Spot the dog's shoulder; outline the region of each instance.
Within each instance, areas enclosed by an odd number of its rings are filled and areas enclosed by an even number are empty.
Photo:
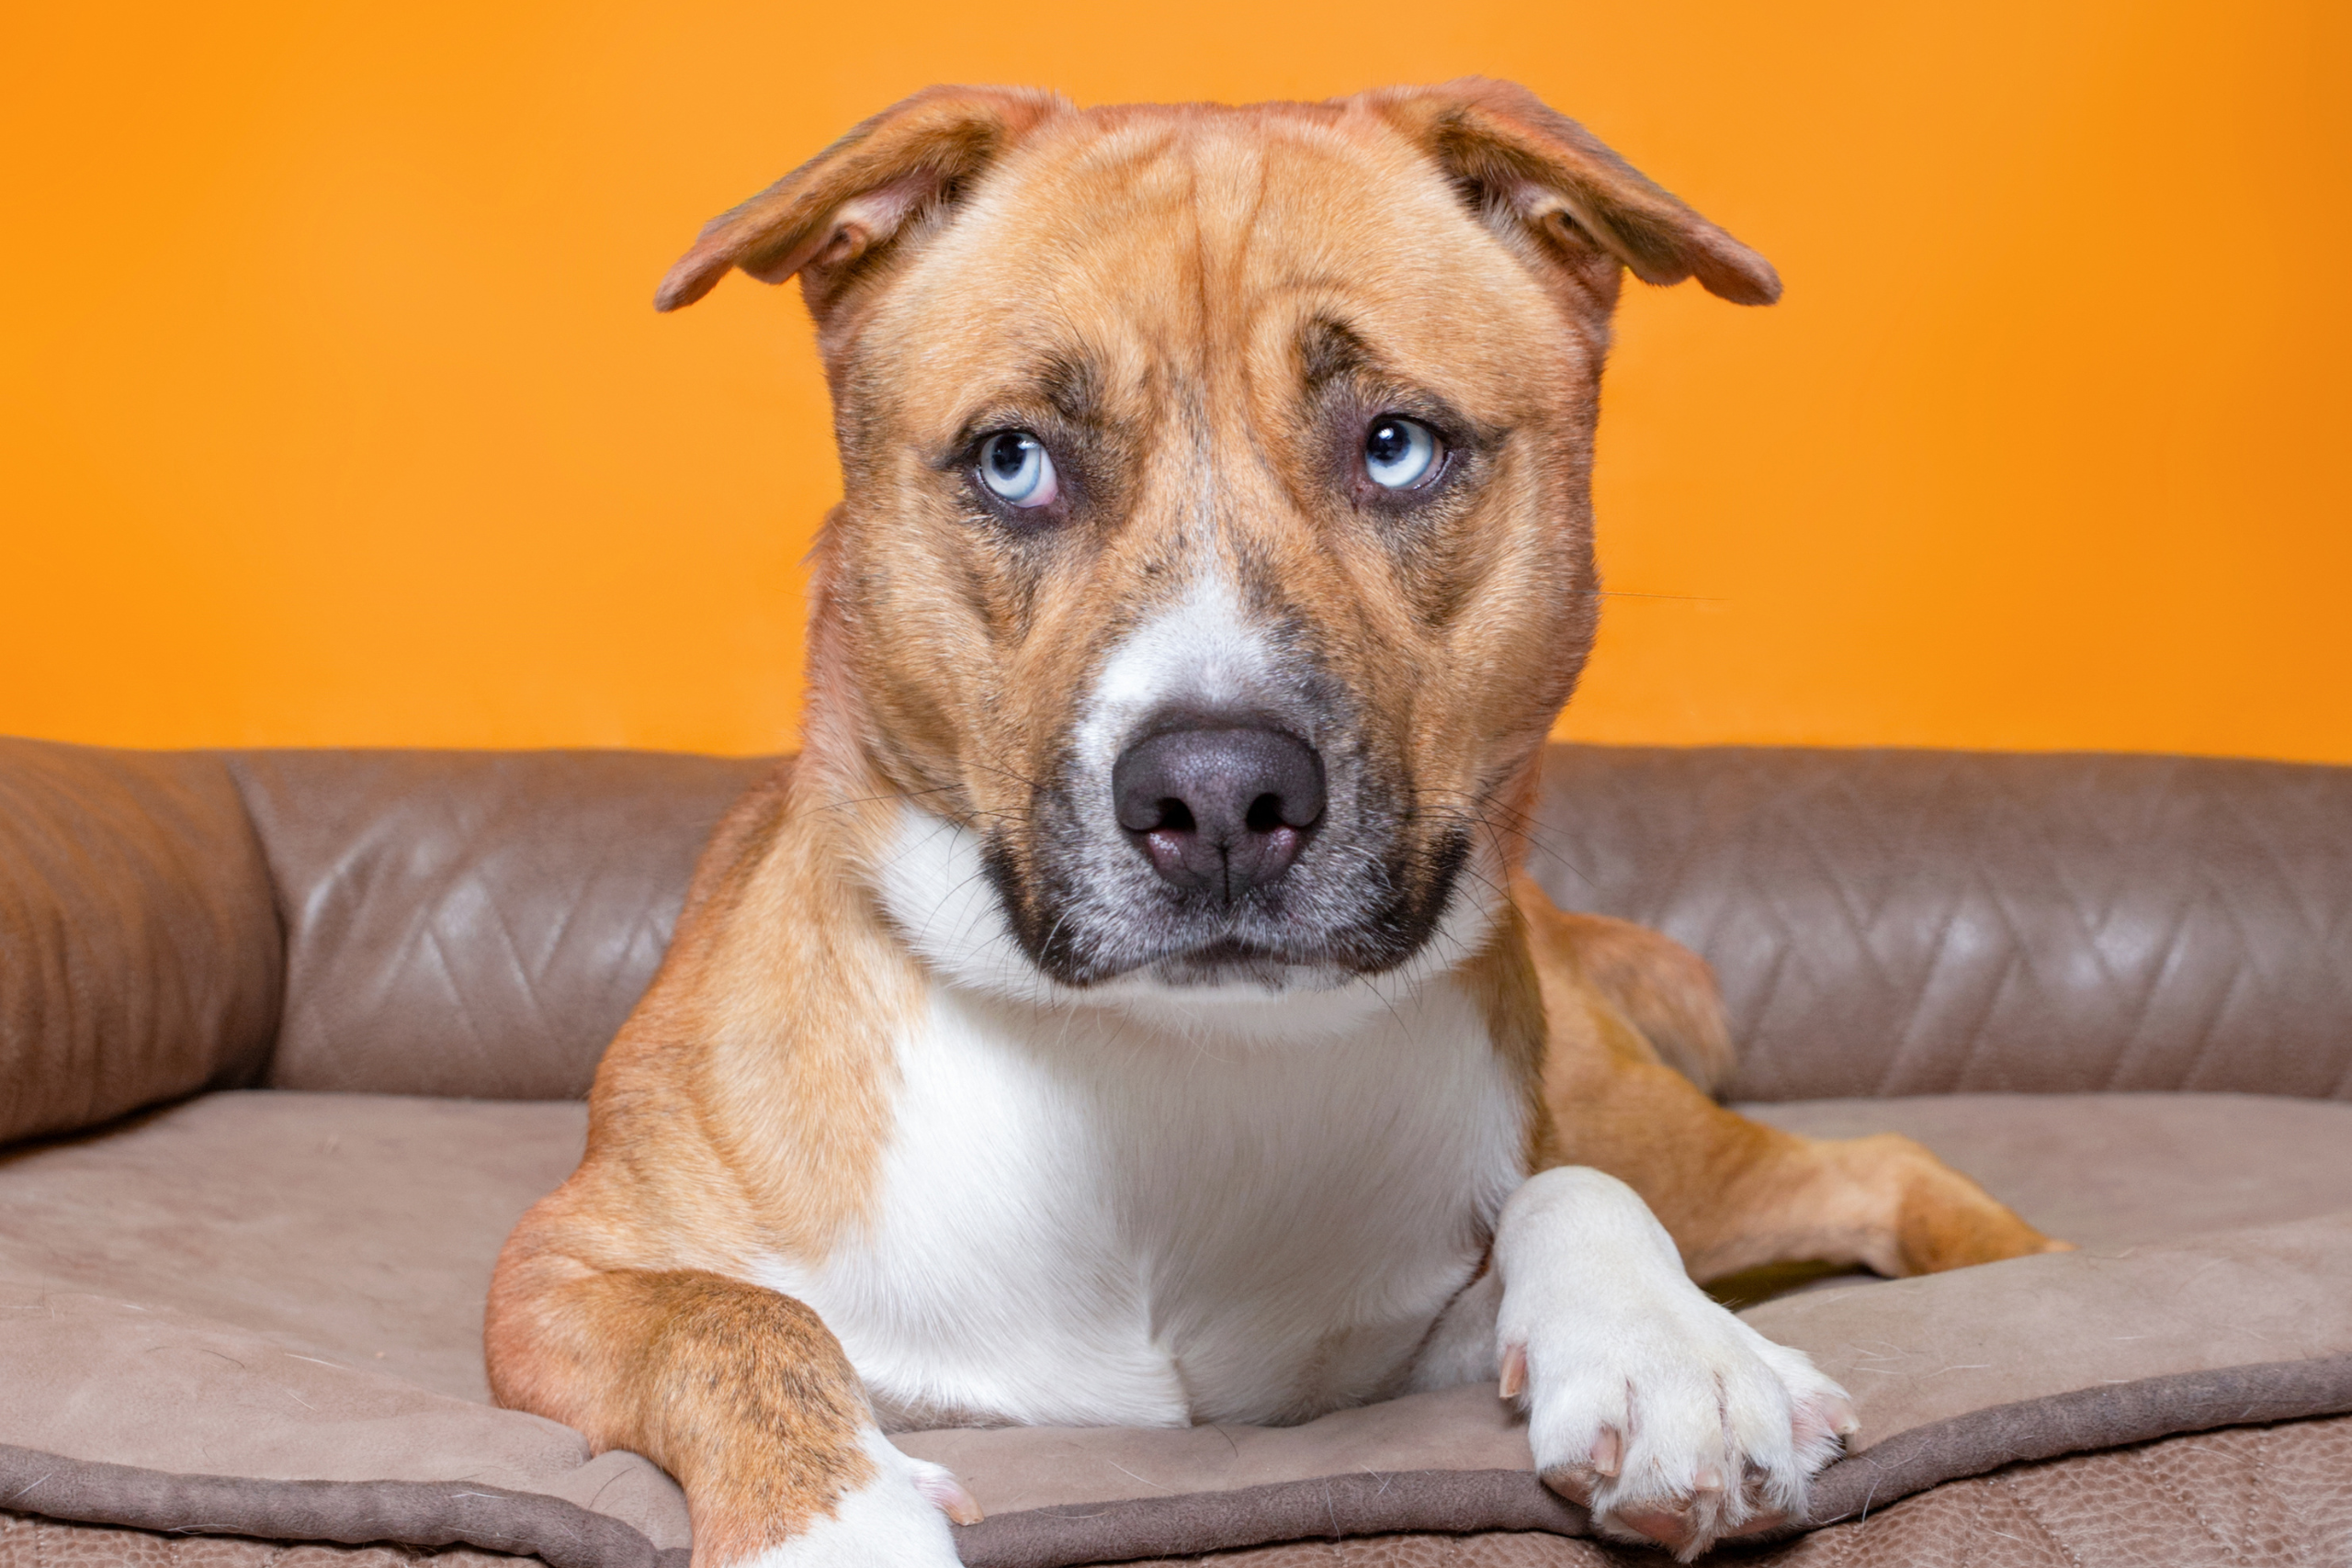
[[[588,1162],[612,1203],[655,1213],[727,1213],[727,1234],[819,1256],[842,1227],[866,1214],[888,1123],[898,1047],[925,1002],[922,973],[875,916],[855,868],[866,827],[825,791],[786,762],[746,793],[720,821],[696,868],[664,964],[605,1053],[592,1092]]]

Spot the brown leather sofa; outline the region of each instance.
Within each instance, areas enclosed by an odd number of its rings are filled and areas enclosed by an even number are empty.
[[[558,1568],[682,1568],[689,1539],[675,1487],[636,1455],[591,1456],[576,1432],[486,1404],[478,1340],[483,1286],[504,1230],[576,1160],[595,1058],[657,963],[701,839],[762,762],[634,753],[132,752],[0,740],[0,1563],[330,1562],[531,1556]],[[1665,928],[1714,964],[1743,1048],[1732,1099],[1812,1133],[1911,1132],[2082,1251],[1902,1282],[1816,1280],[1746,1310],[1765,1331],[1807,1348],[1857,1393],[1866,1426],[1856,1452],[1824,1472],[1810,1530],[1747,1553],[1785,1563],[2352,1562],[2352,770],[2176,758],[1561,748],[1551,757],[1533,868],[1557,900]],[[1287,1431],[931,1433],[907,1446],[956,1466],[992,1516],[961,1538],[975,1568],[1203,1557],[1254,1565],[1663,1562],[1582,1538],[1583,1518],[1526,1475],[1524,1440],[1485,1389],[1399,1400]]]

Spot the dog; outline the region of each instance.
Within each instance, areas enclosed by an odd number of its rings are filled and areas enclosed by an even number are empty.
[[[485,1337],[495,1396],[655,1460],[685,1488],[698,1568],[950,1564],[975,1506],[951,1473],[901,1455],[885,1433],[937,1425],[1284,1423],[1408,1392],[1487,1380],[1524,1408],[1536,1467],[1607,1535],[1680,1552],[1802,1517],[1809,1477],[1855,1428],[1848,1397],[1801,1354],[1765,1340],[1691,1282],[1781,1259],[1823,1259],[1908,1275],[2057,1247],[1907,1140],[1807,1141],[1741,1120],[1708,1098],[1732,1057],[1713,983],[1698,959],[1651,931],[1555,908],[1519,870],[1541,750],[1589,652],[1597,615],[1589,496],[1599,380],[1623,274],[1761,305],[1780,293],[1774,269],[1521,87],[1475,79],[1313,104],[1080,108],[1044,92],[937,87],[880,114],[707,229],[660,287],[661,310],[691,304],[730,270],[802,286],[827,368],[845,491],[815,551],[803,753],[727,817],[700,863],[666,961],[600,1066],[584,1163],[519,1224],[497,1265]]]

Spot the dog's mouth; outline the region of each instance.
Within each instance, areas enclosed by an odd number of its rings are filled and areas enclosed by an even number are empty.
[[[1000,842],[989,858],[989,870],[1014,936],[1032,965],[1063,987],[1123,989],[1138,983],[1191,992],[1236,988],[1273,995],[1329,990],[1395,970],[1422,953],[1445,920],[1471,857],[1467,832],[1450,829],[1429,844],[1377,843],[1363,832],[1333,833],[1326,829],[1282,878],[1238,897],[1170,886],[1129,844],[1079,837],[1061,840],[1035,857],[1018,856]]]

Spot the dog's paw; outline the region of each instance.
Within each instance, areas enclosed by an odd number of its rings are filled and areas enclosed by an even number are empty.
[[[869,1430],[859,1443],[875,1468],[870,1479],[834,1499],[830,1515],[819,1515],[798,1531],[743,1560],[743,1568],[958,1568],[960,1562],[947,1522],[978,1523],[981,1511],[949,1470],[903,1454],[877,1431]]]
[[[1856,1422],[1843,1390],[1815,1370],[1802,1353],[1774,1345],[1704,1298],[1705,1312],[1659,1302],[1608,1323],[1561,1321],[1531,1325],[1504,1351],[1503,1389],[1524,1398],[1537,1468],[1548,1487],[1589,1507],[1600,1534],[1662,1544],[1687,1560],[1723,1538],[1763,1530],[1803,1515],[1810,1476],[1834,1455]]]
[[[1589,1508],[1600,1535],[1663,1545],[1686,1561],[1724,1538],[1761,1531],[1804,1515],[1810,1479],[1858,1427],[1849,1397],[1802,1353],[1769,1341],[1691,1285],[1662,1229],[1634,1198],[1637,1225],[1612,1192],[1566,1180],[1506,1219],[1505,1291],[1497,1327],[1504,1396],[1523,1399],[1536,1466],[1547,1486]]]

